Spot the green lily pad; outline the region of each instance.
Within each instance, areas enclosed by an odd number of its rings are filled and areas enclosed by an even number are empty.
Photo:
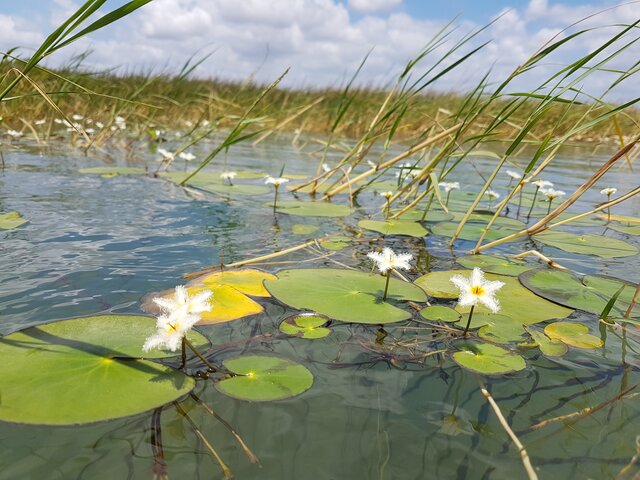
[[[359,227],[370,230],[382,233],[384,235],[405,235],[420,238],[426,236],[428,232],[420,223],[411,221],[399,220],[375,221],[377,220],[361,220],[358,224]]]
[[[334,319],[353,323],[376,324],[390,323],[405,320],[412,316],[409,312],[396,307],[387,301],[382,301],[386,278],[382,276],[357,271],[337,269],[298,269],[278,272],[278,280],[265,280],[265,286],[274,297],[293,308],[310,310]],[[391,277],[388,294],[388,300],[422,302],[426,301],[426,295],[420,288],[409,283]]]
[[[497,315],[491,315],[488,323],[479,329],[478,334],[480,337],[486,340],[498,343],[505,343],[518,342],[522,340],[522,337],[525,332],[523,324],[516,319],[503,315],[495,314]]]
[[[597,217],[589,216],[591,217],[584,217],[570,222],[565,225],[570,226],[593,227],[604,226],[605,222],[601,219]],[[569,212],[563,212],[555,218],[551,223],[555,223],[561,221],[566,220],[573,217],[579,213]]]
[[[519,220],[503,216],[498,216],[491,227],[504,227],[518,230],[522,230],[526,227],[525,223]],[[485,227],[493,217],[493,214],[489,213],[473,212],[468,219],[468,223],[475,224],[481,224]],[[454,221],[460,221],[465,217],[466,211],[464,214],[460,213],[454,213]]]
[[[533,267],[527,265],[521,260],[510,259],[502,257],[480,254],[460,257],[456,259],[457,263],[466,268],[472,269],[476,267],[480,268],[486,272],[511,276],[516,276],[525,271],[532,269]]]
[[[627,235],[636,236],[640,236],[640,225],[631,225],[627,226],[623,225],[609,224],[608,228]]]
[[[485,224],[470,223],[465,224],[457,238],[457,239],[471,241],[477,241],[482,235],[485,228]],[[450,222],[442,222],[434,225],[430,228],[433,234],[452,238],[458,227],[458,223]],[[485,236],[485,240],[490,241],[497,240],[508,236],[518,232],[519,230],[506,227],[492,226]]]
[[[640,217],[627,216],[623,215],[611,215],[609,220],[622,223],[629,226],[635,224],[640,224]],[[602,214],[603,213],[596,215],[600,218],[606,220],[609,218],[606,213]]]
[[[549,338],[558,340],[568,345],[573,346],[578,348],[593,349],[601,347],[603,343],[601,339],[588,333],[589,329],[586,325],[575,322],[554,322],[545,327],[544,332]]]
[[[585,276],[582,280],[567,272],[542,268],[530,270],[521,274],[519,278],[522,284],[536,294],[558,304],[599,315],[603,311],[611,297],[624,285],[626,286],[618,298],[611,311],[613,315],[623,315],[628,307],[637,286],[622,280],[609,277],[589,275]],[[640,314],[640,304],[634,308],[635,314]]]
[[[307,339],[317,339],[326,337],[331,333],[330,329],[323,326],[327,323],[327,318],[312,314],[303,314],[289,317],[282,322],[279,327],[280,331],[288,335],[295,336]]]
[[[638,254],[638,248],[624,241],[618,239],[591,234],[577,235],[572,233],[555,231],[545,231],[533,236],[534,239],[546,245],[554,247],[570,253],[575,253],[593,255],[605,258],[618,258],[632,256]]]
[[[231,359],[224,360],[224,365],[228,370],[238,375],[216,383],[216,388],[223,393],[237,399],[251,401],[273,401],[292,397],[300,394],[309,389],[313,383],[313,374],[304,366],[285,359],[271,356],[250,355]]]
[[[15,212],[11,212],[0,214],[0,229],[11,229],[16,228],[28,222],[28,220],[22,217],[21,217],[20,213],[13,211]]]
[[[561,306],[544,299],[523,286],[517,278],[509,276],[487,273],[486,278],[492,281],[497,280],[506,284],[498,291],[496,296],[500,302],[501,310],[497,313],[515,319],[524,324],[530,324],[556,318],[563,318],[571,314],[573,310]],[[452,270],[446,271],[431,272],[415,280],[416,284],[422,288],[432,297],[452,299],[458,298],[459,290],[450,282],[450,278],[455,275],[469,276],[471,272],[467,270]],[[475,308],[475,313],[486,313],[489,319],[493,316],[486,307],[479,305]],[[455,310],[463,314],[469,312],[469,307],[456,306]]]
[[[103,178],[109,178],[110,176],[125,175],[144,175],[147,173],[145,169],[136,167],[91,167],[87,168],[83,168],[79,169],[79,173],[86,174],[94,174],[104,176],[108,176]]]
[[[322,247],[328,250],[334,251],[338,251],[343,249],[351,245],[352,241],[351,237],[341,236],[331,236],[320,240],[319,242]]]
[[[441,210],[430,209],[425,217],[423,221],[428,222],[440,222],[447,221],[453,219],[453,215],[445,212]],[[407,212],[400,217],[399,218],[403,220],[421,221],[423,216],[424,211],[418,207],[415,208]]]
[[[209,172],[199,173],[188,181],[186,185],[198,188],[211,193],[228,196],[238,195],[243,196],[254,196],[268,194],[271,190],[269,187],[263,184],[234,182],[230,184],[219,177],[219,174]],[[166,178],[175,184],[179,184],[188,175],[183,172],[166,172],[159,175]]]
[[[523,370],[526,366],[525,360],[520,356],[505,349],[491,344],[479,343],[472,344],[468,343],[461,347],[464,348],[452,355],[453,359],[461,366],[467,369],[483,374],[503,374]]]
[[[434,321],[439,321],[446,322],[450,323],[459,321],[461,318],[461,314],[452,308],[445,306],[436,305],[426,307],[419,312],[421,316],[427,320]]]
[[[551,339],[544,334],[544,333],[529,327],[525,327],[527,332],[531,335],[535,345],[539,347],[540,351],[546,356],[556,357],[566,354],[568,350],[567,346],[562,342],[556,339]]]
[[[278,201],[276,209],[277,213],[300,216],[315,217],[344,217],[351,214],[353,210],[347,206],[325,202],[306,202],[293,200],[291,201]],[[273,202],[268,202],[263,205],[273,207]]]
[[[0,420],[27,424],[68,425],[103,421],[142,413],[178,399],[189,392],[196,385],[193,379],[174,369],[145,360],[135,359],[130,356],[162,357],[175,354],[157,351],[142,354],[141,347],[144,339],[155,331],[155,320],[149,317],[127,316],[95,316],[68,320],[29,328],[0,338],[0,361],[12,367],[0,371],[0,390],[2,394],[0,405]],[[194,341],[204,338],[196,334]]]
[[[314,233],[318,230],[319,230],[319,226],[315,225],[310,225],[296,224],[292,226],[292,233],[296,235],[310,235]]]

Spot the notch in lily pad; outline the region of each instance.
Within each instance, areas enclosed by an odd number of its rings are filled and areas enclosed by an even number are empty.
[[[280,323],[279,330],[285,334],[307,339],[317,339],[327,337],[332,331],[325,326],[329,321],[326,317],[313,313],[304,313],[290,316]]]

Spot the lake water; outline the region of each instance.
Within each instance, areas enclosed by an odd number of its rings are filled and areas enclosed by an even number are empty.
[[[610,329],[605,347],[591,350],[573,348],[563,357],[548,359],[536,349],[526,350],[527,368],[514,374],[484,377],[462,369],[445,356],[433,356],[422,365],[388,359],[406,353],[375,347],[376,327],[333,323],[333,334],[316,342],[279,334],[278,323],[293,311],[270,298],[263,314],[200,329],[214,344],[213,361],[248,353],[278,354],[304,364],[316,377],[312,388],[298,397],[270,403],[250,403],[225,396],[204,380],[194,391],[234,428],[260,459],[260,465],[251,464],[227,429],[187,399],[183,406],[238,479],[503,479],[526,478],[517,452],[479,390],[480,383],[486,385],[525,446],[541,478],[615,478],[637,452],[640,406],[637,398],[625,398],[571,424],[557,423],[531,433],[525,430],[536,422],[602,404],[640,381],[638,329]],[[0,329],[2,334],[53,320],[99,313],[140,313],[140,297],[183,283],[182,275],[208,266],[247,259],[293,246],[326,233],[360,236],[357,220],[377,213],[385,201],[374,191],[359,195],[356,215],[334,219],[278,215],[277,224],[267,206],[273,195],[226,198],[214,195],[197,196],[161,178],[122,175],[109,179],[77,172],[85,166],[158,166],[150,153],[142,153],[125,162],[123,151],[83,154],[65,147],[20,146],[4,150],[5,168],[0,171],[0,211],[20,211],[30,222],[16,230],[0,231]],[[42,427],[0,423],[0,479],[151,479],[222,478],[220,470],[187,422],[168,405],[160,417],[164,471],[153,448],[152,412],[125,419],[75,427]],[[234,147],[224,159],[215,160],[213,167],[277,175],[285,163],[285,174],[308,174],[317,170],[319,159],[288,144],[287,142]],[[613,259],[571,254],[527,240],[503,245],[489,253],[516,253],[533,248],[580,273],[600,273],[639,283],[640,256]],[[276,274],[279,269],[318,266],[336,267],[335,260],[366,271],[372,267],[365,254],[383,241],[357,243],[339,252],[315,255],[305,250],[257,267]],[[456,269],[447,238],[432,235],[425,238],[388,237],[385,244],[415,254],[418,266],[411,279],[431,270]],[[570,194],[608,157],[578,148],[565,151],[542,175]],[[610,185],[624,192],[638,185],[638,173],[616,167],[575,205],[574,211],[585,211],[603,200],[598,190]],[[452,176],[467,191],[477,191],[494,161],[478,158],[472,167],[460,166]],[[602,234],[640,245],[637,238],[600,227],[579,227],[581,232]],[[640,199],[636,197],[615,209],[613,213],[640,216]],[[403,324],[384,326],[392,339],[406,339],[415,334]],[[598,335],[597,317],[576,311],[570,319],[585,323]],[[294,235],[292,227],[301,224],[320,227],[313,235]],[[493,186],[504,195],[508,178],[501,174]],[[475,243],[459,241],[454,252],[461,255]],[[363,232],[363,238],[380,238],[375,232]],[[626,478],[639,474],[637,465]]]

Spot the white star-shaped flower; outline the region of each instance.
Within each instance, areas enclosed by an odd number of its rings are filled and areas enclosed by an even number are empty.
[[[162,157],[162,160],[173,160],[174,158],[174,154],[171,152],[167,151],[167,150],[162,148],[158,148],[157,151]]]
[[[189,152],[182,152],[178,154],[179,158],[180,158],[186,161],[191,161],[196,159],[196,156],[193,154]]]
[[[603,189],[599,192],[603,195],[611,196],[617,192],[617,188],[613,187],[608,187]]]
[[[270,176],[268,176],[265,180],[265,184],[271,184],[275,186],[276,188],[280,186],[280,185],[284,183],[289,182],[289,179],[280,177],[281,178],[277,178]]]
[[[451,190],[456,189],[460,189],[460,185],[459,182],[440,182],[438,185],[445,190],[445,193],[449,193]]]
[[[542,192],[547,198],[550,201],[558,197],[562,197],[566,195],[566,192],[565,192],[561,190],[555,190],[551,188],[547,189],[540,190],[542,191]]]
[[[227,171],[229,172],[224,172],[220,174],[220,178],[224,180],[232,180],[237,176],[237,172],[233,171]]]
[[[507,170],[506,173],[509,177],[515,180],[519,180],[522,179],[523,175],[517,172],[509,170]]]
[[[537,188],[542,189],[546,187],[553,187],[554,184],[552,182],[544,180],[537,180],[532,182],[531,182],[534,186],[535,184]]]
[[[385,274],[388,270],[397,269],[409,270],[411,267],[409,263],[412,259],[414,255],[407,253],[399,254],[395,254],[391,248],[386,247],[380,252],[371,252],[367,254],[367,257],[374,261],[382,274]]]
[[[500,198],[500,194],[497,192],[490,189],[485,192],[485,193],[491,200]]]
[[[459,275],[455,275],[449,280],[461,291],[458,300],[458,305],[463,307],[474,306],[480,303],[484,305],[494,313],[498,312],[500,308],[499,302],[495,296],[496,292],[505,285],[502,281],[487,281],[481,269],[476,267],[473,270],[469,278]]]

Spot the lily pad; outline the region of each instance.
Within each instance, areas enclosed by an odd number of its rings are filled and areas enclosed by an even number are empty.
[[[495,315],[491,315],[488,323],[479,329],[478,334],[480,337],[486,340],[498,343],[508,343],[521,341],[522,337],[525,332],[523,324],[516,319],[506,316],[497,314]]]
[[[498,216],[491,227],[505,227],[513,229],[521,230],[526,227],[525,223],[519,220],[503,216]],[[468,219],[468,223],[475,224],[481,224],[485,227],[493,217],[492,213],[473,212]],[[464,214],[460,213],[454,213],[454,221],[460,221],[465,217],[466,211]]]
[[[279,327],[280,331],[288,335],[295,336],[307,339],[317,339],[326,337],[331,333],[330,329],[323,326],[327,323],[327,318],[314,314],[302,314],[300,315],[293,315],[282,321]]]
[[[482,235],[485,229],[485,224],[467,223],[462,229],[457,239],[471,241],[477,241]],[[442,222],[434,225],[430,228],[433,234],[452,238],[458,227],[458,223],[450,222]],[[503,238],[518,232],[518,229],[497,226],[493,226],[487,233],[485,237],[486,241],[491,241]]]
[[[22,217],[21,217],[20,213],[13,211],[15,212],[8,212],[0,215],[0,229],[11,229],[16,228],[28,222],[28,220]]]
[[[447,221],[453,219],[453,215],[445,212],[441,210],[430,209],[425,217],[423,221],[428,222],[438,222]],[[424,211],[418,207],[417,207],[402,215],[399,219],[406,220],[417,221],[421,221],[423,216]]]
[[[578,348],[593,349],[601,347],[603,343],[601,339],[588,333],[589,329],[586,325],[575,322],[555,322],[545,327],[544,332],[549,338],[558,340],[568,345],[573,346]]]
[[[238,375],[216,383],[216,388],[223,393],[237,399],[251,401],[273,401],[292,397],[300,394],[309,389],[313,383],[313,374],[304,366],[285,359],[271,356],[250,355],[231,359],[224,360],[224,365],[227,369]]]
[[[205,287],[192,287],[188,288],[189,295],[193,295],[203,290],[208,289],[212,291],[213,295],[210,300],[212,307],[210,311],[201,313],[201,319],[198,323],[199,325],[223,323],[235,320],[259,313],[263,311],[263,307],[259,304],[232,286],[228,285],[214,285]]]
[[[292,226],[292,233],[296,235],[310,235],[316,232],[319,228],[319,226],[315,225],[310,225],[296,224]]]
[[[264,184],[246,183],[236,182],[230,184],[219,177],[219,174],[207,172],[205,173],[199,173],[188,181],[187,185],[212,193],[228,196],[238,195],[247,196],[263,195],[269,193],[271,189]],[[161,175],[174,183],[179,184],[188,175],[183,172],[162,173]]]
[[[608,224],[608,228],[627,235],[636,236],[640,236],[640,225],[627,225],[629,226],[624,225]]]
[[[426,236],[428,233],[426,229],[418,222],[402,220],[389,220],[385,221],[367,220],[361,220],[358,224],[359,227],[370,230],[382,233],[384,235],[405,235],[420,238]]]
[[[104,176],[107,176],[103,178],[108,178],[112,176],[125,175],[144,175],[147,173],[145,169],[136,167],[91,167],[87,168],[83,168],[79,169],[79,173],[86,174],[94,174]]]
[[[497,280],[506,284],[498,291],[496,296],[500,302],[502,308],[498,313],[515,319],[524,324],[530,324],[556,318],[564,318],[574,311],[551,302],[535,294],[521,284],[517,278],[509,276],[487,273],[486,278],[492,281]],[[452,270],[446,271],[431,272],[415,280],[416,284],[422,288],[432,297],[452,299],[458,298],[459,290],[449,281],[453,275],[469,276],[471,272],[467,270]],[[489,319],[493,314],[485,307],[480,305],[474,310],[478,313],[486,313]],[[470,308],[455,306],[457,311],[464,314],[468,312]]]
[[[566,224],[567,226],[574,227],[578,226],[589,227],[595,227],[602,226],[606,223],[601,219],[597,217],[589,216],[574,220]],[[579,213],[569,212],[563,212],[555,218],[551,223],[555,223],[561,221],[566,220],[573,217]]]
[[[306,202],[292,200],[294,201],[278,201],[276,207],[277,213],[300,216],[315,217],[344,217],[349,215],[354,211],[346,205],[335,204],[326,202]],[[268,202],[263,205],[273,207],[273,202]]]
[[[230,286],[243,293],[251,296],[262,297],[270,297],[269,293],[265,288],[263,284],[264,280],[272,280],[277,279],[275,275],[254,269],[243,269],[241,270],[233,270],[214,273],[201,278],[199,281],[206,287],[214,288],[225,285]]]
[[[568,350],[567,346],[562,342],[556,339],[551,339],[544,334],[544,333],[529,327],[526,327],[527,332],[531,335],[535,345],[539,347],[540,351],[546,356],[556,357],[566,354]]]
[[[320,240],[320,245],[324,248],[328,250],[334,251],[338,251],[343,249],[351,245],[352,241],[350,237],[343,236],[339,236],[335,235]]]
[[[352,323],[379,324],[396,322],[411,318],[411,314],[382,299],[386,279],[382,276],[357,271],[337,269],[299,269],[279,271],[277,280],[267,280],[264,285],[274,297],[293,308],[310,310],[334,319]],[[421,302],[426,301],[426,295],[420,288],[410,283],[392,278],[389,285],[388,300]]]
[[[129,357],[142,355],[141,346],[145,338],[155,331],[155,320],[148,317],[124,316],[98,316],[68,320],[30,328],[0,338],[0,361],[12,367],[0,371],[0,390],[2,394],[0,405],[0,420],[28,424],[67,425],[96,422],[138,414],[171,402],[188,393],[196,385],[193,379],[174,369],[148,361]],[[148,357],[168,356],[166,351],[144,354]]]
[[[626,225],[631,225],[636,224],[640,225],[640,217],[629,216],[621,215],[611,215],[610,220],[622,223]],[[597,216],[605,220],[609,218],[607,214],[598,214]]]
[[[578,235],[566,232],[550,231],[543,231],[532,238],[542,243],[562,250],[566,252],[593,255],[605,258],[618,258],[632,256],[638,254],[638,248],[624,241],[618,239],[592,234]]]
[[[441,321],[450,323],[459,321],[461,317],[460,313],[452,308],[445,306],[436,305],[426,307],[419,312],[421,316],[427,320],[434,321]]]
[[[582,281],[568,272],[544,269],[533,269],[520,275],[520,281],[527,288],[538,295],[558,304],[599,315],[604,309],[611,298],[623,285],[628,286],[620,294],[612,310],[612,315],[623,315],[628,307],[637,286],[622,280],[609,277],[589,275],[585,276]],[[634,308],[635,314],[640,314],[640,304]]]
[[[525,360],[520,356],[505,349],[491,344],[481,343],[472,344],[468,343],[462,347],[463,349],[457,352],[452,355],[453,359],[461,366],[467,369],[483,374],[503,374],[523,370],[526,366]]]
[[[457,263],[466,268],[472,269],[476,267],[480,268],[486,272],[511,276],[516,276],[525,271],[532,269],[533,267],[526,265],[523,261],[501,257],[481,254],[479,255],[472,255],[460,257],[456,259]]]

